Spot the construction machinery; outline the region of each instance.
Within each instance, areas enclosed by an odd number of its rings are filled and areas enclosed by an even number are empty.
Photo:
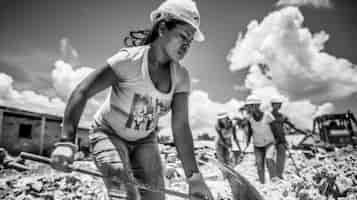
[[[302,148],[306,148],[314,146],[327,147],[341,147],[349,145],[357,145],[357,121],[354,115],[350,110],[345,113],[333,114],[326,114],[315,117],[313,122],[312,133],[310,134],[306,134],[305,138],[299,143],[298,147]]]

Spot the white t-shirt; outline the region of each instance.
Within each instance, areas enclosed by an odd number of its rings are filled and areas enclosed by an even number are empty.
[[[95,116],[96,123],[103,124],[112,128],[118,135],[127,140],[134,141],[146,137],[154,130],[158,123],[159,118],[169,112],[174,93],[185,92],[190,92],[190,78],[187,70],[178,63],[173,63],[170,65],[171,81],[171,88],[168,93],[160,92],[155,86],[150,77],[148,67],[148,51],[151,46],[141,46],[121,49],[118,53],[106,60],[118,77],[118,82],[110,88],[111,90],[103,105],[99,109]]]
[[[274,136],[271,130],[270,125],[270,124],[274,119],[273,115],[269,112],[264,112],[262,119],[259,121],[255,121],[251,116],[248,118],[251,125],[251,127],[253,131],[253,136],[252,134],[253,140],[253,142],[254,146],[261,147],[268,145],[266,144],[274,143],[275,141]]]

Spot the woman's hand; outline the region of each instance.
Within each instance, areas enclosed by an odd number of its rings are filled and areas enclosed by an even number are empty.
[[[207,185],[206,185],[202,176],[200,173],[194,173],[188,180],[189,187],[189,191],[190,199],[193,200],[213,200],[213,197]]]
[[[59,143],[55,144],[55,148],[51,155],[51,164],[52,168],[61,171],[66,172],[70,172],[72,171],[70,165],[73,163],[74,159],[74,154],[75,154],[77,150],[77,146],[75,144],[68,142],[62,142],[64,143]]]

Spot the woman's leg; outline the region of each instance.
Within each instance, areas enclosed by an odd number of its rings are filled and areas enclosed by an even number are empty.
[[[277,175],[281,178],[283,179],[283,174],[285,166],[286,156],[286,148],[284,144],[278,144],[277,147]]]
[[[107,195],[110,200],[123,199],[122,190],[122,185],[112,182],[110,177],[114,177],[117,179],[122,180],[129,179],[134,180],[133,175],[130,164],[129,158],[129,154],[128,149],[124,141],[123,141],[118,137],[109,136],[105,133],[101,131],[94,132],[90,136],[90,141],[93,155],[95,163],[100,172],[107,178],[103,178],[107,191]],[[136,200],[140,199],[139,194],[137,188],[132,185],[125,185],[127,200]],[[123,170],[127,173],[124,174],[118,172]]]
[[[135,178],[141,182],[155,187],[159,187],[164,188],[164,180],[163,169],[160,155],[159,148],[157,140],[148,142],[136,144],[131,156],[131,164],[133,168]],[[165,194],[159,192],[155,192],[143,190],[140,190],[141,198],[143,200],[165,200]]]
[[[277,176],[277,174],[276,169],[277,171],[276,163],[276,159],[277,155],[276,146],[273,144],[269,144],[271,145],[266,146],[266,157],[267,167],[269,172],[270,178],[271,179]]]
[[[230,159],[229,150],[223,145],[219,143],[221,142],[217,142],[216,145],[216,153],[218,161],[219,161],[225,164],[229,164]]]
[[[254,150],[256,162],[257,172],[258,170],[258,176],[261,183],[264,184],[265,182],[265,148],[263,147],[254,147]]]

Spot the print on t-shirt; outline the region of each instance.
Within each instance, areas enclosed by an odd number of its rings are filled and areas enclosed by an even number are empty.
[[[133,101],[131,105],[130,113],[128,119],[126,123],[126,128],[128,128],[142,131],[146,131],[154,129],[157,125],[159,116],[160,116],[168,112],[169,108],[169,102],[160,101],[160,100],[151,96],[147,95],[143,95],[136,93],[135,92],[133,99]]]

